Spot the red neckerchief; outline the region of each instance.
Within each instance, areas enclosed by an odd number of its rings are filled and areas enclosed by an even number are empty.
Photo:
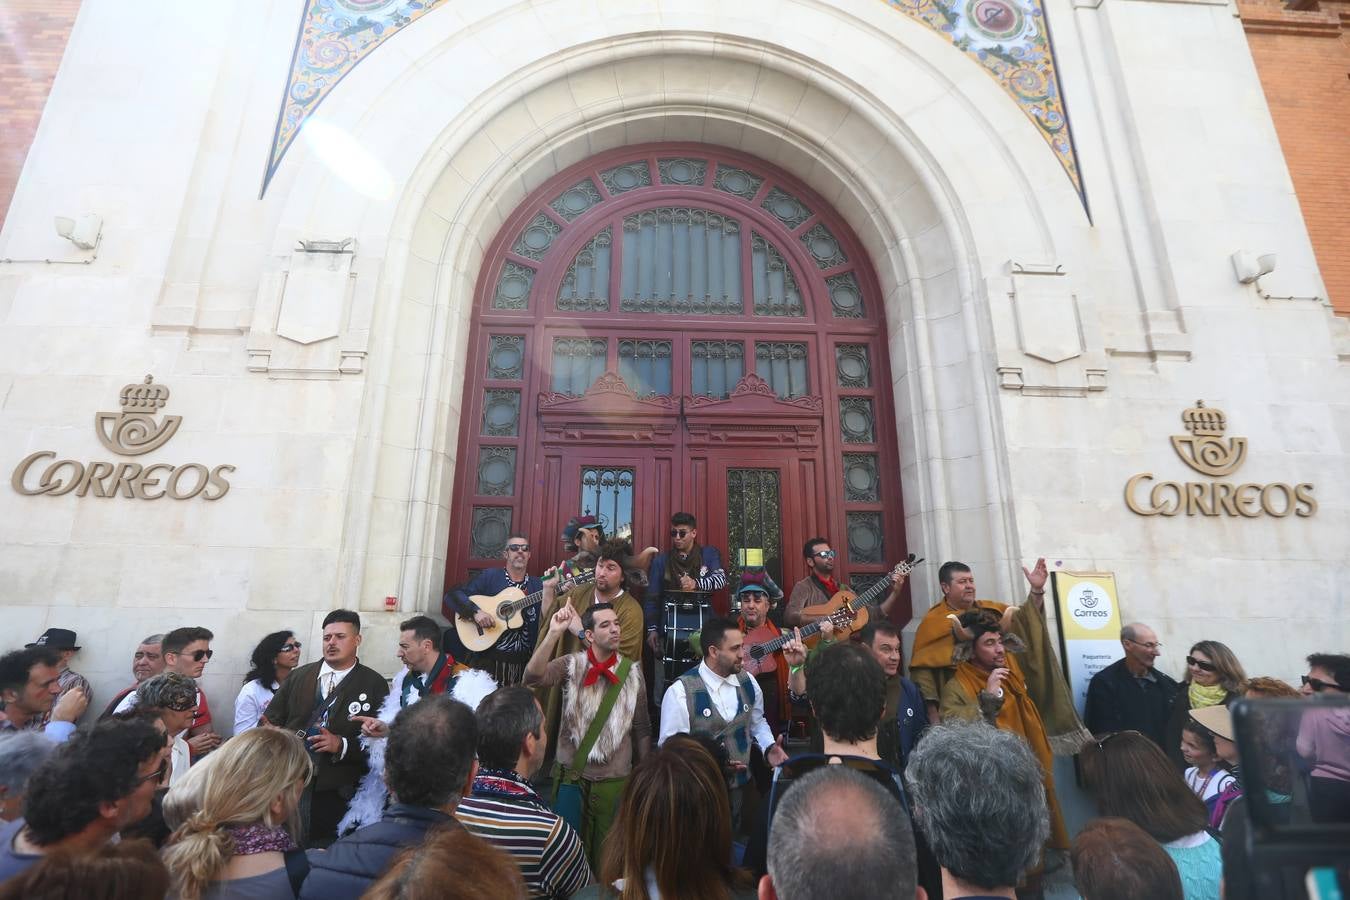
[[[834,577],[827,579],[821,579],[820,576],[813,574],[816,579],[826,591],[827,598],[831,597],[839,591],[838,583]]]
[[[590,665],[583,680],[583,687],[590,686],[596,683],[602,675],[613,684],[618,685],[619,680],[613,670],[618,660],[618,653],[613,654],[606,663],[602,663],[594,656],[593,647],[588,647],[586,653]]]

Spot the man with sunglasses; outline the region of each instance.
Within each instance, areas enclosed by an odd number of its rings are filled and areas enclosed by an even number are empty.
[[[501,636],[492,648],[480,654],[463,654],[465,663],[488,672],[499,686],[519,685],[523,670],[538,640],[540,604],[521,610],[522,627],[505,631],[492,615],[480,609],[469,600],[470,596],[494,596],[509,587],[517,588],[527,595],[541,590],[543,586],[540,577],[528,575],[527,569],[531,556],[531,545],[527,537],[517,531],[509,536],[503,549],[504,567],[482,571],[462,587],[448,592],[443,599],[442,613],[452,621],[455,616],[474,620],[483,630],[499,629]],[[448,629],[447,637],[455,631]]]
[[[100,721],[109,718],[119,709],[128,696],[134,695],[140,684],[163,671],[165,666],[161,649],[164,634],[154,634],[144,639],[134,651],[132,669],[134,683],[116,694],[99,717]]]
[[[203,627],[190,626],[173,630],[164,635],[161,645],[165,671],[175,672],[192,679],[199,684],[206,665],[213,655],[209,645],[214,636],[211,631]],[[221,737],[212,730],[210,709],[205,693],[198,687],[197,693],[198,701],[191,726],[188,730],[186,740],[194,761],[215,748],[221,743]],[[115,714],[128,710],[138,702],[137,694],[131,693],[116,707]]]
[[[715,547],[699,545],[696,518],[689,512],[677,512],[672,516],[670,529],[671,549],[654,557],[648,572],[648,584],[644,606],[644,616],[648,645],[654,654],[660,653],[664,632],[663,604],[667,599],[691,592],[712,592],[726,587],[726,577],[719,552]]]
[[[1167,751],[1167,725],[1173,701],[1179,689],[1177,681],[1155,668],[1161,645],[1153,629],[1141,623],[1132,623],[1121,628],[1120,639],[1125,656],[1097,672],[1090,680],[1085,703],[1084,720],[1087,728],[1095,735],[1134,730],[1143,734]]]
[[[808,574],[793,586],[784,613],[784,623],[789,626],[804,626],[824,617],[802,613],[804,608],[826,603],[842,588],[834,575],[836,554],[825,537],[814,537],[805,542],[803,549]],[[873,615],[886,620],[900,593],[905,579],[893,579],[892,589]]]
[[[1350,710],[1343,708],[1320,708],[1314,702],[1314,709],[1305,712],[1301,718],[1296,744],[1297,753],[1311,766],[1308,796],[1311,816],[1316,823],[1350,822]],[[1343,698],[1350,693],[1350,655],[1315,653],[1306,658],[1310,672],[1302,677],[1302,692],[1306,697]]]

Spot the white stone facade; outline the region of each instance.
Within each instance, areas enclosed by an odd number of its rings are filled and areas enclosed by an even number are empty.
[[[439,608],[471,302],[486,247],[511,211],[550,176],[601,151],[669,139],[729,147],[784,168],[832,202],[867,246],[887,307],[908,546],[934,563],[956,557],[974,565],[983,597],[1020,595],[1020,564],[1041,554],[1071,570],[1115,571],[1126,616],[1156,626],[1174,675],[1191,640],[1229,642],[1252,673],[1296,677],[1305,653],[1350,646],[1346,582],[1350,543],[1350,330],[1330,310],[1241,26],[1229,3],[1078,0],[1047,3],[1092,218],[1034,127],[986,73],[931,32],[882,3],[845,0],[451,2],[419,19],[361,62],[328,97],[260,200],[259,180],[295,36],[296,3],[204,4],[85,2],[0,238],[0,455],[6,471],[35,450],[83,461],[111,458],[90,428],[94,411],[116,409],[118,390],[148,373],[173,390],[167,413],[184,417],[174,441],[147,460],[235,465],[229,494],[216,502],[0,494],[0,596],[10,648],[54,625],[77,628],[85,648],[77,664],[105,698],[129,677],[129,653],[140,636],[185,624],[205,624],[219,635],[206,683],[223,722],[254,640],[274,628],[295,628],[312,660],[321,615],[339,605],[369,612],[366,661],[392,671],[392,629],[400,616]],[[1229,433],[1249,439],[1242,481],[1314,483],[1319,508],[1313,517],[1138,517],[1124,506],[1123,485],[1136,472],[1196,481],[1167,442],[1198,397],[1228,413]],[[52,216],[102,215],[99,248],[82,252],[53,233]],[[1278,269],[1255,286],[1238,284],[1228,257],[1237,250],[1278,253]],[[297,242],[349,240],[349,251],[315,265]],[[916,606],[936,599],[935,569],[915,582]],[[1286,612],[1294,603],[1318,617],[1295,623]]]

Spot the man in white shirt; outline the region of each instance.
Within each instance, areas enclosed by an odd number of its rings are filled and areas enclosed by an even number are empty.
[[[749,766],[752,740],[759,747],[770,765],[778,766],[789,757],[777,742],[765,719],[763,694],[755,680],[743,671],[742,651],[744,636],[733,621],[725,618],[714,618],[705,622],[701,634],[703,658],[699,666],[676,679],[665,692],[661,706],[659,743],[663,743],[672,735],[684,732],[709,738],[725,747],[733,773],[729,778],[729,789],[734,823],[740,823],[745,790],[750,781]]]

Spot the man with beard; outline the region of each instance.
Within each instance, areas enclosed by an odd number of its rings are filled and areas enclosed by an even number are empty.
[[[486,670],[499,685],[519,684],[525,664],[537,643],[541,607],[537,604],[521,610],[522,627],[507,631],[493,615],[480,609],[468,599],[472,596],[495,596],[508,587],[515,587],[528,596],[543,588],[540,577],[529,575],[527,570],[531,555],[531,547],[527,537],[517,532],[509,536],[503,550],[504,568],[485,570],[462,587],[447,592],[443,599],[442,612],[453,623],[455,615],[473,620],[480,629],[489,632],[496,628],[497,641],[490,649],[465,659],[466,664]]]
[[[824,617],[819,615],[803,614],[803,608],[827,603],[841,588],[834,575],[836,554],[825,537],[813,537],[804,544],[803,551],[808,572],[807,576],[793,586],[784,615],[784,623],[789,626],[804,626]],[[871,610],[869,618],[887,619],[891,610],[899,596],[905,579],[901,577],[893,579],[892,589],[876,609]]]
[[[140,684],[163,671],[165,666],[161,650],[161,644],[164,634],[154,634],[144,639],[138,646],[133,655],[132,673],[135,680],[133,684],[116,694],[99,717],[100,721],[111,717],[115,711],[127,697],[135,693]]]
[[[742,651],[743,669],[757,681],[764,699],[764,716],[774,734],[784,734],[790,713],[788,701],[788,683],[789,667],[784,658],[782,648],[757,660],[750,656],[752,646],[773,640],[781,635],[781,630],[767,617],[772,605],[770,595],[764,584],[746,575],[737,593],[740,601],[740,617],[736,623],[745,636]]]
[[[653,559],[648,574],[648,583],[644,610],[648,645],[654,653],[659,653],[664,631],[662,601],[679,596],[679,592],[712,592],[726,587],[726,577],[718,550],[714,547],[699,545],[696,518],[688,512],[678,512],[671,517],[671,550]]]
[[[687,732],[696,737],[704,736],[724,746],[734,772],[728,783],[734,827],[740,834],[750,822],[741,816],[750,777],[749,764],[752,741],[758,745],[769,765],[777,767],[789,757],[777,742],[764,716],[764,696],[756,680],[743,670],[744,635],[733,621],[723,618],[713,618],[704,623],[701,635],[703,658],[699,666],[676,679],[665,692],[661,705],[659,744],[678,733]]]

